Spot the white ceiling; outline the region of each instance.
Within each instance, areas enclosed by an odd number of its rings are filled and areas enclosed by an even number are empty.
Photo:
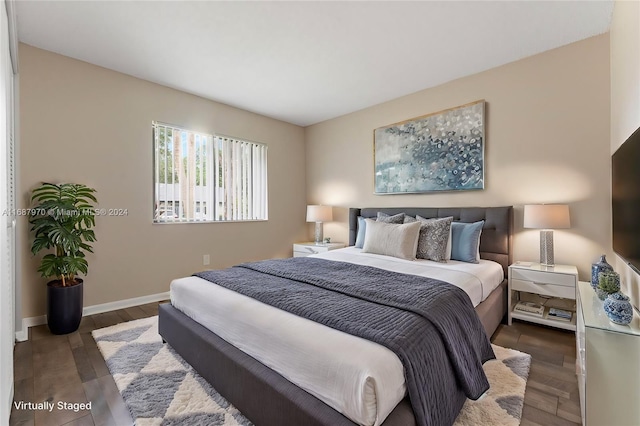
[[[25,43],[240,108],[303,126],[319,122],[608,31],[613,7],[613,1],[530,2],[526,1],[338,2],[317,2],[89,1],[17,1],[18,38]]]

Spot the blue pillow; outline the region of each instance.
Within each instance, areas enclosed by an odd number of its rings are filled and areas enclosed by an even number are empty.
[[[361,217],[363,216],[358,216],[357,218],[358,224],[356,240],[355,245],[356,248],[363,248],[366,230],[366,223],[365,218]]]
[[[452,246],[451,259],[471,263],[479,263],[479,249],[480,237],[484,223],[484,220],[473,223],[469,223],[453,222],[451,225],[451,236]]]

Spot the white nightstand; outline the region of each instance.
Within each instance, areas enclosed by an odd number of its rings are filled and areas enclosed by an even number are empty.
[[[310,255],[346,247],[344,243],[334,243],[318,244],[318,245],[313,242],[306,242],[304,243],[297,243],[293,245],[293,257],[305,257]]]
[[[538,263],[524,262],[517,262],[509,266],[508,293],[508,324],[512,325],[512,318],[563,329],[575,331],[576,327],[575,303],[578,278],[577,267],[570,265],[555,265],[551,267],[544,266]],[[518,301],[536,299],[538,295],[543,297],[536,302],[543,304],[545,308],[544,314],[540,317],[528,313],[513,311]],[[565,322],[548,317],[548,311],[552,307],[573,311],[572,320]]]

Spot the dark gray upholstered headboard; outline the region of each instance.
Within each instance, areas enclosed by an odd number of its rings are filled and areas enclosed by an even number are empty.
[[[426,218],[437,218],[453,216],[454,221],[465,222],[475,222],[481,220],[485,220],[481,236],[480,249],[481,258],[498,262],[502,265],[505,272],[505,278],[508,274],[508,266],[512,263],[511,242],[512,237],[513,209],[511,205],[506,207],[466,208],[421,208],[417,207],[397,208],[349,208],[349,245],[354,246],[357,233],[357,217],[375,218],[378,212],[383,212],[391,215],[401,213],[405,213],[412,216],[419,215]]]

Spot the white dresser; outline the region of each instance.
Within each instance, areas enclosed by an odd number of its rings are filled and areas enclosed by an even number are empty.
[[[589,426],[633,426],[640,425],[640,317],[636,310],[632,323],[628,326],[617,325],[609,321],[603,309],[603,303],[597,296],[588,282],[579,282],[577,296],[577,371],[583,424]]]
[[[297,243],[293,245],[293,257],[303,257],[315,254],[345,247],[345,243],[330,243],[316,244],[313,242],[306,242],[304,243]]]

